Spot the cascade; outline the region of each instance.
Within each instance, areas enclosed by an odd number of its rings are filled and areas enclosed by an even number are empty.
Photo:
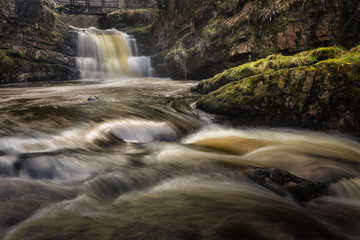
[[[336,196],[341,198],[345,198],[355,200],[359,200],[360,198],[360,178],[354,178],[350,179],[343,179],[335,183],[330,184],[329,187],[329,191],[331,195]]]
[[[72,30],[77,33],[77,46],[78,56],[76,60],[77,65],[81,73],[81,78],[117,78],[122,76],[141,77],[149,77],[154,76],[154,70],[151,66],[150,56],[139,56],[139,51],[135,40],[132,36],[114,29],[104,30],[99,30],[94,27],[88,28],[78,28],[72,27]]]

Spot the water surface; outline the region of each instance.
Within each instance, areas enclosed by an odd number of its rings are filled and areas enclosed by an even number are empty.
[[[86,80],[58,83],[31,83],[23,85],[9,85],[0,87],[0,237],[7,239],[205,239],[359,239],[360,232],[360,144],[348,137],[331,134],[287,129],[250,129],[239,126],[229,127],[213,124],[212,116],[194,110],[194,102],[199,96],[187,90],[197,82],[143,78],[123,78],[111,80]],[[274,184],[265,185],[247,176],[247,172],[255,168],[279,168],[312,182],[318,182],[327,184],[327,193],[307,202],[299,202],[289,192]]]

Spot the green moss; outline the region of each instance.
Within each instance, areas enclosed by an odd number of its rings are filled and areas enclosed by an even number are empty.
[[[260,124],[306,126],[314,126],[329,127],[327,121],[339,118],[345,114],[351,113],[358,122],[360,118],[360,108],[357,103],[360,99],[360,47],[347,51],[337,48],[321,48],[310,51],[302,52],[292,56],[272,55],[254,62],[244,64],[228,70],[202,82],[198,86],[198,90],[209,94],[205,95],[198,101],[197,106],[202,109],[215,113],[236,115],[250,122],[256,120]],[[342,114],[339,109],[345,109]],[[351,127],[356,126],[352,123]]]
[[[265,74],[272,74],[276,71],[283,69],[288,69],[313,65],[326,59],[332,59],[341,56],[344,52],[342,49],[334,47],[329,47],[325,48],[319,48],[314,50],[301,52],[292,56],[284,56],[280,54],[274,54],[254,62],[250,62],[225,71],[209,79],[201,81],[198,88],[200,92],[207,93],[215,90],[231,82],[244,78],[262,73]],[[356,62],[358,55],[353,53],[346,59],[340,58],[336,60],[344,66],[348,63],[346,61]]]
[[[5,70],[11,68],[14,63],[13,59],[9,57],[5,51],[4,50],[0,50],[0,65],[2,70]]]
[[[318,48],[313,50],[300,53],[298,55],[302,56],[306,56],[309,58],[314,58],[315,61],[320,61],[328,59],[338,58],[343,54],[343,50],[341,48],[335,47],[321,47],[323,48]]]
[[[116,11],[109,13],[106,17],[107,25],[108,25],[117,29],[125,31],[130,28],[136,28],[148,25],[150,23],[149,14],[149,10],[147,9],[138,9],[134,10],[122,10]]]
[[[176,42],[175,44],[165,56],[165,61],[174,60],[175,60],[176,56],[181,55],[186,52],[185,43],[185,39],[190,35],[188,34],[185,35],[177,41]]]
[[[2,50],[0,50],[0,82],[6,82],[19,81],[18,76],[19,76],[24,73],[30,73],[31,71],[32,65],[30,62],[19,57],[15,57],[11,55],[9,55],[6,51]]]
[[[250,112],[257,115],[262,116],[277,109],[281,109],[284,102],[284,85],[291,85],[291,82],[288,77],[288,71],[284,70],[277,71],[269,71],[265,73],[250,76],[226,85],[209,94],[202,97],[199,102],[199,106],[203,106],[213,112],[237,115],[245,114]],[[306,76],[307,72],[312,71],[312,68],[304,67],[300,67],[292,71],[296,71],[296,75],[301,76],[301,75]],[[305,103],[302,103],[305,99],[298,98],[296,104],[299,108]],[[301,88],[304,86],[294,83],[290,91]],[[279,79],[286,79],[287,84],[279,84]]]

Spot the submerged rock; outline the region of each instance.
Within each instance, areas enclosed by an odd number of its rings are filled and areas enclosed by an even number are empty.
[[[89,101],[99,101],[99,98],[96,96],[91,96],[86,100]]]
[[[236,116],[238,123],[250,125],[284,126],[289,127],[300,127],[323,130],[360,131],[360,108],[359,104],[360,74],[360,47],[354,48],[349,51],[331,47],[332,48],[321,48],[306,52],[302,52],[292,56],[274,55],[227,70],[209,79],[203,81],[191,90],[206,93],[197,103],[198,108],[215,113]]]
[[[262,185],[273,190],[273,186],[279,186],[286,191],[290,193],[297,200],[301,202],[305,201],[309,201],[313,199],[328,194],[328,185],[324,183],[315,182],[311,182],[304,179],[298,177],[284,170],[278,169],[254,168],[256,169],[248,169],[245,173],[248,177]]]

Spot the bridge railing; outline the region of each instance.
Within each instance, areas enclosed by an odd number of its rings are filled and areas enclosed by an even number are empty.
[[[106,14],[113,11],[118,10],[118,0],[56,0],[57,4],[64,6],[63,10],[65,13],[82,14]]]

